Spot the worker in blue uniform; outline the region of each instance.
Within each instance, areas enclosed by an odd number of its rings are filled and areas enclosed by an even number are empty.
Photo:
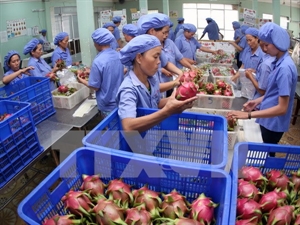
[[[121,47],[123,44],[121,39],[119,27],[121,23],[122,18],[119,16],[114,16],[112,20],[115,25],[114,31],[113,34],[115,38],[116,39],[119,46]]]
[[[126,42],[130,42],[130,40],[139,35],[138,27],[136,25],[132,24],[127,24],[123,26],[122,31],[122,32],[124,36],[124,38]]]
[[[222,34],[221,34],[217,23],[211,18],[206,18],[206,20],[208,24],[205,28],[201,37],[200,36],[200,40],[204,37],[207,32],[209,40],[218,40],[220,39],[219,34],[222,36],[224,35]]]
[[[170,19],[170,25],[168,37],[170,39],[174,42],[175,40],[175,34],[172,27],[174,26],[172,25],[174,25],[172,21]]]
[[[177,25],[174,32],[175,36],[176,36],[178,32],[182,27],[182,26],[184,23],[184,18],[181,17],[177,19],[178,24]]]
[[[116,25],[112,22],[108,22],[104,24],[103,27],[104,28],[108,30],[113,34],[116,27]],[[116,38],[110,43],[110,45],[113,50],[117,50],[119,49],[119,45]]]

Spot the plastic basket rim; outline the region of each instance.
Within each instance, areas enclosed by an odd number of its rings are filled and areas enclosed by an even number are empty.
[[[230,99],[234,99],[235,97],[235,93],[236,92],[232,91],[233,95],[231,96],[216,95],[202,94],[198,94],[197,92],[197,97],[200,98],[203,96],[204,97],[208,97],[219,98]],[[234,90],[234,89],[233,85],[230,84],[232,90]]]
[[[77,83],[74,82],[69,84],[74,84],[78,85],[77,84],[81,86],[82,87],[75,92],[69,96],[57,96],[53,95],[53,92],[57,91],[59,89],[57,88],[52,91],[51,90],[52,98],[59,98],[68,99],[76,95],[73,94],[75,94],[87,86],[83,85],[85,84]]]
[[[55,175],[61,168],[65,166],[72,157],[76,157],[76,154],[80,151],[86,151],[86,150],[95,152],[99,152],[103,154],[106,154],[128,158],[132,158],[134,155],[134,159],[142,161],[160,162],[164,164],[163,159],[157,157],[153,157],[145,155],[140,155],[135,153],[127,152],[120,151],[112,149],[108,152],[104,147],[102,150],[98,148],[85,147],[81,147],[76,149],[62,162],[41,182],[19,203],[17,210],[18,214],[22,219],[26,219],[26,223],[28,221],[33,224],[38,224],[29,217],[23,213],[23,209],[25,205],[31,197],[47,183],[47,179]],[[210,168],[200,167],[199,170],[210,172],[216,172],[222,175],[225,180],[226,178],[226,192],[231,193],[231,187],[232,179],[230,175],[222,169],[216,168]],[[181,167],[176,163],[171,162],[168,166],[172,166]],[[197,169],[194,167],[184,166],[185,169]],[[227,209],[228,213],[231,208]],[[230,207],[230,201],[228,206]]]

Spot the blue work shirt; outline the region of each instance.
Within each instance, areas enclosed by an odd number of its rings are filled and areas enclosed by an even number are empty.
[[[179,30],[182,29],[183,29],[183,24],[177,24],[177,25],[174,32],[175,36],[176,36]]]
[[[237,39],[242,37],[243,35],[240,28],[236,29],[234,31],[234,40],[238,40]]]
[[[124,74],[123,66],[119,58],[119,53],[111,49],[112,48],[108,48],[100,52],[99,52],[93,61],[91,68],[88,84],[91,87],[97,88],[96,95],[97,105],[99,110],[107,112],[111,111],[117,107],[115,96],[116,98],[117,91],[123,80]]]
[[[289,103],[287,111],[284,115],[270,118],[257,118],[256,122],[267,129],[276,132],[285,132],[289,130],[289,126],[292,113],[294,99],[297,81],[297,70],[295,64],[287,52],[286,52],[281,58],[274,62],[275,66],[273,70],[270,74],[268,80],[268,84],[266,92],[260,107],[260,111],[261,110],[267,109],[278,105],[278,98],[281,96],[289,96]]]
[[[169,39],[173,41],[175,41],[175,34],[172,28],[170,28],[168,38]]]
[[[166,57],[168,62],[170,62],[176,65],[178,61],[179,64],[179,61],[183,59],[183,55],[181,54],[179,50],[176,46],[174,42],[169,39],[166,39],[164,42],[164,47],[163,45],[162,51]],[[164,74],[160,74],[161,76],[160,81],[163,82],[167,82],[173,80],[173,78],[171,77],[165,76]]]
[[[273,57],[268,54],[264,54],[257,68],[256,75],[256,80],[258,83],[259,89],[264,90],[266,90],[268,85],[268,79],[269,75],[273,69],[273,65],[272,64],[276,58],[277,57]],[[262,96],[261,95],[256,89],[253,99],[255,99]]]
[[[243,48],[242,52],[241,50],[239,56],[239,61],[242,61],[243,55],[243,54],[245,51],[248,46],[249,48],[249,45],[247,43],[246,37],[247,36],[243,35],[240,40],[238,44],[241,48]]]
[[[244,66],[244,69],[253,68],[251,69],[257,70],[259,63],[263,57],[264,54],[259,45],[258,47],[254,53],[252,55],[251,49],[250,47],[245,49],[244,54],[243,52],[243,57],[242,61]]]
[[[183,29],[180,29],[176,35],[175,38],[175,40],[182,35],[183,35],[184,31]]]
[[[148,90],[144,84],[137,77],[131,69],[128,75],[124,79],[118,91],[116,99],[118,106],[118,113],[121,120],[128,118],[137,118],[137,108],[152,108],[157,109],[160,101],[160,97],[159,82],[156,75],[152,76],[153,77],[148,77],[148,81],[152,90]]]
[[[24,74],[22,74],[16,77],[11,81],[10,80],[9,84],[13,84],[18,81],[24,78],[28,77],[28,75]],[[5,73],[4,76],[7,76],[15,72],[16,71],[14,71],[11,69]]]
[[[111,41],[110,46],[113,50],[117,50],[118,47],[119,49],[119,45],[116,39],[114,38],[112,42]]]
[[[113,33],[114,36],[116,40],[118,40],[122,37],[120,37],[120,32],[118,28],[119,27],[115,27]]]
[[[72,65],[72,58],[70,54],[70,52],[68,48],[66,48],[66,51],[63,51],[60,47],[56,47],[55,50],[54,50],[51,58],[52,62],[52,66],[54,67],[57,60],[60,59],[64,60],[67,67]]]
[[[217,23],[216,23],[212,21],[213,22],[208,23],[208,24],[205,28],[203,32],[204,36],[207,32],[209,40],[219,40],[219,29]]]
[[[28,66],[33,66],[34,68],[33,70],[29,70],[30,73],[32,77],[46,77],[47,74],[52,70],[50,66],[47,64],[43,58],[38,59],[31,56],[28,62]],[[50,80],[50,89],[53,90],[57,88],[55,82]]]
[[[195,56],[196,50],[201,48],[201,44],[193,37],[189,40],[183,35],[182,35],[175,40],[175,44],[179,50],[182,54],[184,58],[188,58],[194,60],[195,60]],[[182,66],[181,64],[177,63],[177,67],[181,68]]]

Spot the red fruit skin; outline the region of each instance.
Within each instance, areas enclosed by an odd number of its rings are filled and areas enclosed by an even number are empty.
[[[281,198],[277,191],[272,191],[263,195],[260,200],[259,203],[261,207],[262,212],[269,212],[274,209],[284,204],[285,200],[286,199]]]
[[[150,225],[152,224],[151,220],[151,216],[149,212],[144,209],[132,208],[130,208],[126,210],[126,216],[125,223],[129,224],[142,225]]]
[[[296,171],[298,172],[293,172],[292,175],[291,181],[293,185],[293,190],[296,194],[297,193],[300,191],[300,170]]]
[[[226,96],[233,96],[233,92],[231,90],[227,89],[226,88],[223,92],[223,95]]]
[[[216,95],[222,95],[222,93],[221,89],[216,89],[213,94]]]
[[[294,225],[300,225],[300,215],[297,215],[296,219],[294,223]]]
[[[58,87],[58,91],[62,93],[64,93],[68,92],[69,88],[67,86],[63,85],[62,85]]]
[[[242,178],[247,181],[251,181],[259,186],[263,183],[267,181],[268,180],[264,177],[259,169],[259,168],[248,166],[244,166],[243,168],[242,166],[241,172]]]
[[[120,207],[128,207],[128,204],[130,204],[133,202],[133,198],[130,185],[129,185],[125,183],[120,179],[116,179],[109,182],[106,192],[106,195],[109,195],[111,200],[120,200]]]
[[[259,192],[255,185],[246,181],[243,181],[243,182],[239,180],[238,189],[238,197],[241,198],[250,198],[257,202],[259,199]]]
[[[215,74],[221,71],[220,70],[220,69],[216,67],[212,68],[212,73]]]
[[[288,206],[283,206],[275,209],[272,211],[271,212],[269,216],[267,221],[267,225],[275,225],[273,224],[280,225],[289,225],[293,219],[293,212],[295,208],[296,207],[292,206],[286,205]]]
[[[81,191],[87,190],[88,193],[92,196],[97,196],[102,195],[104,194],[105,184],[101,181],[100,176],[101,175],[93,175],[89,176],[87,175],[83,175],[83,182],[80,188]]]
[[[183,196],[175,190],[174,190],[168,194],[164,195],[164,197],[163,201],[161,205],[162,213],[163,216],[171,219],[182,218],[187,213],[189,209],[188,209],[185,197]]]
[[[82,224],[82,220],[77,219],[77,220],[71,218],[75,216],[73,215],[56,215],[51,218],[47,220],[42,224],[45,225],[71,225]]]
[[[193,97],[197,95],[197,89],[198,89],[194,83],[192,82],[186,82],[182,83],[177,87],[176,96],[177,100],[185,100]]]
[[[260,208],[260,205],[252,199],[248,199],[242,198],[244,199],[238,199],[237,202],[237,216],[238,216],[242,219],[250,219],[254,217],[257,217],[260,222],[262,215]]]
[[[252,217],[254,218],[244,220],[240,220],[236,221],[236,224],[234,225],[256,225],[258,224],[258,220],[257,217]]]
[[[272,170],[266,173],[266,175],[267,179],[269,180],[268,185],[272,190],[276,188],[279,188],[283,191],[288,189],[289,185],[289,178],[281,171],[276,170]]]
[[[205,88],[208,94],[212,94],[213,93],[215,89],[215,85],[212,83],[207,83],[205,86]]]

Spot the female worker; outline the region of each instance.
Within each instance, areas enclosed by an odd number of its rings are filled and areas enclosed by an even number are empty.
[[[166,118],[173,114],[180,113],[184,110],[191,107],[196,97],[183,101],[179,101],[175,99],[175,90],[169,98],[161,99],[160,97],[159,82],[156,75],[160,64],[161,43],[155,36],[151,35],[143,34],[131,40],[120,52],[120,58],[122,63],[129,66],[133,64],[133,70],[130,71],[128,76],[125,77],[118,91],[117,98],[118,108],[118,113],[122,122],[123,129],[126,131],[144,131],[151,128]],[[140,117],[137,118],[137,107],[152,108],[159,108],[162,109],[152,114]]]
[[[232,26],[234,30],[234,40],[235,44],[239,45],[237,44],[241,41],[240,40],[243,36],[241,29],[240,23],[236,21],[233,21],[232,24]],[[240,68],[242,64],[242,61],[239,60],[239,55],[240,55],[239,51],[236,51],[235,58],[237,63],[237,67]]]
[[[193,37],[197,30],[195,26],[192,24],[185,23],[183,26],[184,34],[175,39],[175,44],[184,57],[188,59],[190,63],[195,64],[196,62],[195,58],[196,50],[199,49],[202,51],[214,54],[217,54],[217,51],[214,51],[209,49],[205,47],[202,47],[200,43]],[[178,62],[177,65],[179,68],[183,68],[182,67]]]
[[[12,84],[24,78],[28,77],[28,75],[30,75],[29,71],[35,69],[31,66],[29,66],[25,68],[21,69],[20,68],[20,56],[18,52],[13,50],[10,50],[4,58],[4,67],[5,71],[6,71],[2,80],[3,83],[6,84]]]
[[[112,22],[108,22],[104,24],[103,27],[104,28],[108,30],[113,34],[116,27],[116,25]],[[114,50],[115,50],[119,49],[119,45],[116,39],[116,37],[110,44],[111,48]]]
[[[127,24],[123,26],[122,31],[122,32],[124,36],[124,38],[127,43],[129,42],[135,37],[139,35],[138,29],[136,25],[132,24]]]
[[[281,27],[274,23],[266,23],[260,28],[259,37],[264,43],[263,47],[267,54],[276,57],[273,70],[269,76],[267,88],[264,96],[248,102],[244,104],[244,112],[240,111],[233,111],[229,113],[236,118],[241,119],[246,119],[257,118],[256,122],[261,125],[260,126],[263,142],[277,144],[286,130],[288,132],[290,120],[292,114],[293,102],[297,81],[297,70],[295,65],[288,52],[290,44],[290,39],[288,33]],[[259,104],[261,104],[259,111],[251,111]],[[273,152],[271,156],[275,155]]]
[[[122,81],[124,76],[123,71],[123,66],[119,58],[119,53],[110,48],[110,43],[116,39],[111,32],[104,28],[99,28],[93,32],[92,37],[96,50],[99,52],[95,58],[92,64],[88,82],[87,80],[81,78],[78,74],[78,80],[82,83],[96,91],[96,97],[98,109],[102,119],[109,115],[110,112],[117,107],[115,98],[119,87]]]
[[[25,55],[30,54],[30,58],[28,62],[28,66],[32,66],[34,69],[30,71],[31,76],[36,77],[44,77],[51,72],[53,72],[52,76],[50,77],[51,79],[50,86],[51,90],[55,90],[56,86],[55,80],[56,78],[54,74],[59,68],[56,67],[56,63],[54,68],[52,70],[51,68],[45,61],[41,56],[42,56],[43,52],[43,47],[39,40],[35,38],[34,38],[26,44],[23,50],[23,54]]]
[[[174,24],[173,23],[170,19],[170,27],[168,37],[170,39],[174,42],[175,40],[175,34],[172,28]]]
[[[52,66],[55,67],[56,61],[60,59],[64,61],[66,66],[79,65],[79,62],[73,63],[72,64],[72,59],[68,46],[69,41],[69,37],[68,33],[64,32],[61,32],[57,34],[54,40],[54,44],[57,45],[57,46],[53,52],[51,59],[52,61]]]

